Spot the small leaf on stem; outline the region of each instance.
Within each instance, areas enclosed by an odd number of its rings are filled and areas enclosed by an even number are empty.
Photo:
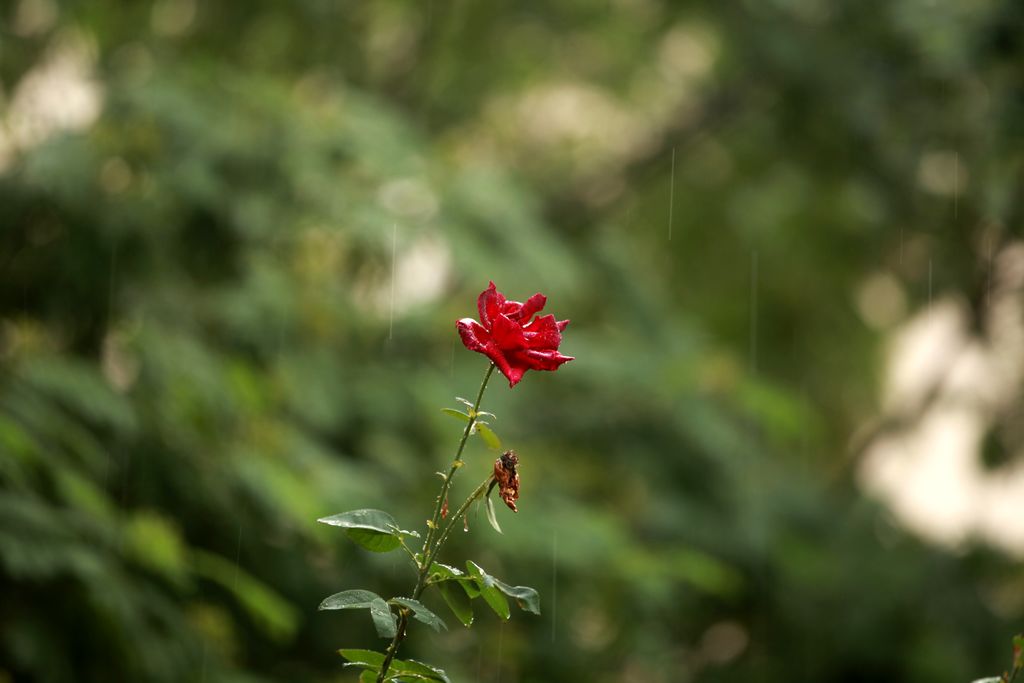
[[[447,628],[446,624],[434,613],[424,605],[418,601],[410,598],[397,597],[391,599],[389,602],[412,610],[414,618],[426,624],[438,632]]]
[[[464,422],[468,422],[470,419],[469,415],[461,411],[455,409],[449,408],[445,408],[440,411],[447,415],[457,419]]]
[[[441,581],[463,577],[465,574],[461,570],[439,562],[433,562],[430,569],[431,577],[435,580]]]
[[[485,500],[487,518],[490,525],[499,533],[503,533],[496,518],[493,503],[491,498],[488,495]]]
[[[401,536],[420,537],[417,532],[400,529],[392,516],[385,512],[373,509],[362,509],[347,512],[319,519],[320,523],[343,528],[351,540],[366,549],[375,552],[388,552],[401,546]]]
[[[324,599],[318,607],[319,610],[358,609],[369,608],[375,599],[380,599],[380,596],[370,591],[356,589],[339,592]]]
[[[510,618],[510,611],[508,603],[506,599],[499,589],[495,586],[493,578],[488,575],[477,565],[471,561],[467,561],[466,565],[470,575],[474,579],[481,595],[494,612],[502,618],[506,620]]]
[[[362,666],[379,669],[385,658],[385,654],[363,649],[341,649],[337,652],[348,661],[347,665]]]
[[[538,592],[534,589],[526,586],[511,586],[495,578],[495,586],[506,595],[514,599],[520,609],[537,615],[541,615],[540,606],[540,600]]]
[[[538,592],[534,589],[526,586],[512,586],[488,574],[478,565],[468,560],[467,567],[471,576],[479,587],[482,594],[486,597],[486,588],[492,588],[515,600],[519,609],[539,615],[540,611],[540,601]]]
[[[322,601],[319,607],[320,610],[353,609],[368,609],[378,634],[383,638],[393,638],[397,632],[396,620],[387,603],[381,597],[369,591],[356,589],[339,592],[330,596]]]
[[[501,450],[501,441],[494,431],[484,423],[477,422],[475,425],[475,429],[490,449]]]
[[[388,678],[396,680],[408,679],[438,681],[445,683],[451,683],[444,670],[413,660],[405,660],[393,659],[388,669]],[[360,683],[364,680],[363,677],[368,671],[374,675],[368,680],[374,681],[385,659],[385,655],[374,651],[359,649],[342,649],[338,651],[341,656],[348,660],[344,666],[358,666],[366,669],[360,677]]]
[[[455,585],[456,582],[442,582],[437,584],[438,589],[441,593],[442,597],[452,612],[464,626],[469,627],[473,622],[474,617],[471,603],[469,598],[464,590]]]
[[[370,604],[370,614],[378,635],[382,638],[390,639],[395,637],[397,633],[397,619],[386,602],[383,599],[379,598]]]

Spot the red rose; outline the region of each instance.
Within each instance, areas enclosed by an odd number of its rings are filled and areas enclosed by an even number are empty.
[[[490,282],[488,288],[478,297],[479,322],[470,318],[457,321],[457,328],[464,344],[469,350],[482,353],[492,360],[509,381],[510,387],[515,387],[527,369],[555,371],[563,363],[574,359],[558,352],[562,332],[570,320],[556,321],[553,315],[538,316],[530,320],[531,316],[543,309],[547,297],[539,293],[533,295],[524,303],[509,301]]]

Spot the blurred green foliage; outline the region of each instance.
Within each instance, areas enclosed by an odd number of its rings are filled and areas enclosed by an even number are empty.
[[[459,428],[439,410],[474,389],[485,362],[457,345],[453,321],[475,313],[475,297],[491,278],[513,299],[545,291],[551,313],[572,319],[562,350],[578,359],[556,373],[531,373],[512,393],[498,382],[484,401],[505,444],[521,454],[522,510],[495,535],[478,513],[446,554],[474,558],[507,581],[540,589],[543,615],[504,622],[482,613],[473,631],[413,632],[402,654],[444,666],[456,681],[963,681],[997,668],[1024,601],[1020,566],[980,546],[954,554],[912,539],[854,487],[850,436],[875,414],[881,332],[862,321],[852,294],[866,275],[883,269],[899,278],[911,310],[927,305],[933,289],[977,303],[985,289],[983,236],[1009,240],[1022,222],[1024,6],[1017,2],[771,0],[735,3],[583,2],[254,2],[17,0],[0,17],[0,580],[0,681],[352,681],[335,648],[381,646],[365,619],[315,611],[322,596],[353,586],[399,596],[413,578],[398,556],[369,556],[314,520],[349,508],[384,507],[406,528],[420,528]],[[478,442],[455,489],[485,477],[494,456]],[[943,185],[963,165],[965,191]]]

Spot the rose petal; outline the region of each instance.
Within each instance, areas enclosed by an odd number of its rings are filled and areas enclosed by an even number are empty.
[[[501,313],[513,320],[519,320],[519,314],[523,307],[523,303],[516,301],[512,301],[506,300],[501,307]]]
[[[525,371],[524,367],[514,367],[506,353],[502,351],[493,340],[489,340],[479,352],[487,356],[510,381],[510,388],[520,381]]]
[[[465,318],[457,322],[457,328],[463,342],[467,349],[484,354],[495,364],[503,374],[511,380],[515,377],[513,385],[521,379],[523,373],[514,371],[500,347],[486,330],[473,319]]]
[[[499,369],[508,378],[510,389],[520,382],[527,368],[522,367],[516,367],[512,366],[505,360],[505,365],[508,369],[507,371],[499,365]]]
[[[546,296],[540,293],[536,293],[527,300],[522,306],[517,319],[520,321],[528,320],[536,313],[543,309],[546,303]]]
[[[555,317],[551,314],[536,318],[523,328],[524,337],[529,348],[542,349],[557,349],[561,342],[561,336]]]
[[[464,345],[471,351],[485,352],[487,342],[491,341],[491,336],[484,327],[471,318],[465,318],[457,321],[457,329]]]
[[[501,312],[512,320],[521,324],[543,308],[546,302],[546,298],[542,293],[537,293],[529,298],[524,304],[516,301],[507,301],[503,304]]]
[[[478,297],[477,303],[480,320],[485,327],[489,327],[490,319],[488,313],[489,303],[497,294],[496,288],[492,280],[488,286]]]
[[[523,328],[503,314],[499,314],[493,319],[493,323],[491,329],[491,336],[503,351],[507,351],[527,348],[527,342],[524,333]]]
[[[492,280],[487,287],[478,297],[478,309],[481,322],[485,328],[491,329],[494,317],[501,313],[502,308],[505,302],[505,297],[497,290]]]
[[[557,321],[557,324],[556,322],[559,332],[564,331],[568,324],[569,324],[570,320],[566,319],[567,320]]]
[[[556,350],[541,350],[529,349],[523,352],[519,352],[519,355],[530,369],[552,371],[557,370],[560,365],[569,361],[574,360],[574,357],[564,356]]]

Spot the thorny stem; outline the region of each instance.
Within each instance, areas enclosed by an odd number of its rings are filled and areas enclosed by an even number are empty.
[[[488,368],[481,384],[475,401],[448,474],[444,479],[441,490],[436,502],[434,513],[428,527],[428,532],[421,551],[424,555],[428,552],[440,523],[441,512],[455,472],[462,464],[461,456],[469,436],[477,420],[477,416],[484,392],[491,376],[496,366],[492,363]]]
[[[464,516],[472,502],[481,495],[493,477],[489,478],[475,490],[450,519],[439,535],[442,508],[448,494],[454,474],[462,465],[462,454],[469,436],[477,420],[477,416],[485,389],[496,366],[492,363],[488,368],[481,384],[450,468],[444,479],[435,507],[421,552],[422,559],[419,564],[417,582],[412,595],[413,600],[418,600],[426,586],[426,581],[432,563],[454,524]],[[401,643],[406,635],[409,613],[408,608],[401,608],[396,633],[388,647],[377,678],[377,683],[382,683],[386,680],[388,671]]]
[[[490,474],[465,501],[451,518],[443,530],[429,557],[425,559],[429,574],[429,568],[440,549],[446,541],[451,530],[454,526],[468,511],[470,505],[483,495],[491,483],[494,479],[494,475]]]

